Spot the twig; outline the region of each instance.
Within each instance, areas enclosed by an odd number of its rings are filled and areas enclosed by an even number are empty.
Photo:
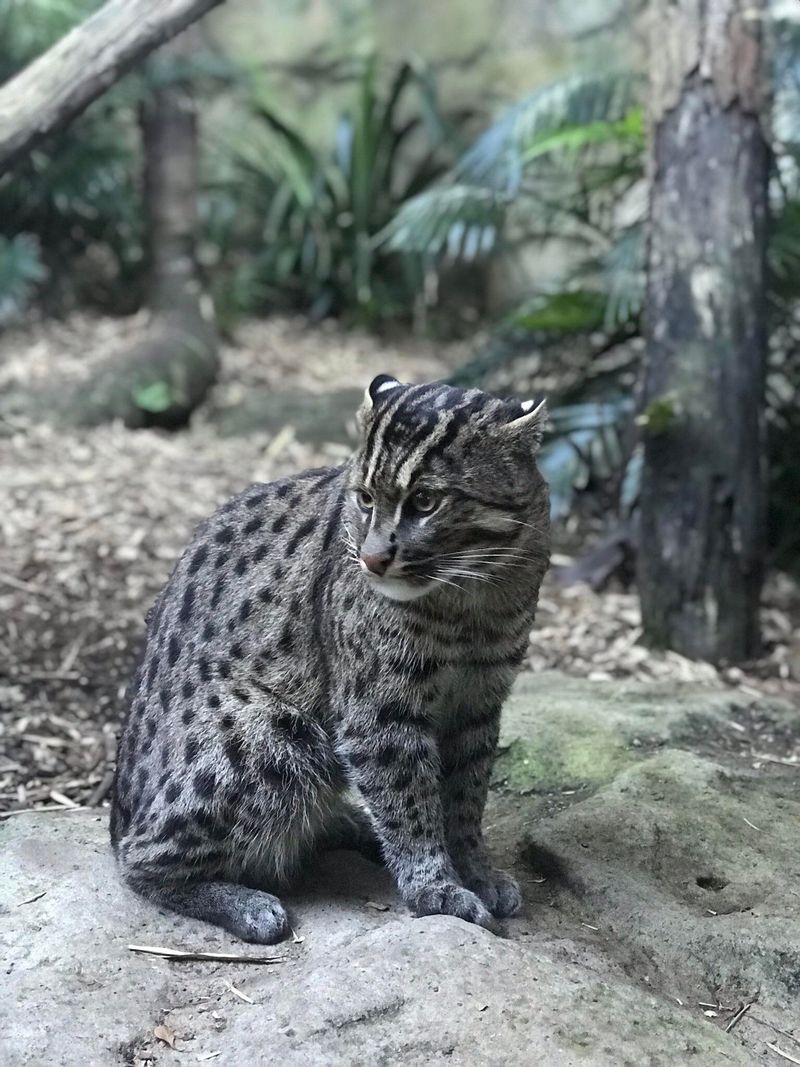
[[[42,745],[46,747],[61,748],[71,748],[72,742],[62,738],[54,737],[45,735],[29,734],[21,734],[21,740],[27,743]]]
[[[792,767],[796,769],[800,769],[800,764],[797,760],[785,759],[759,753],[754,754],[757,760],[768,762],[780,765]]]
[[[47,894],[47,890],[43,890],[35,894],[30,897],[18,902],[16,906],[18,907],[26,905],[37,901]]]
[[[800,1039],[788,1030],[776,1026],[763,1020],[758,1020],[769,1026],[774,1030],[779,1033],[788,1038],[800,1046]]]
[[[756,1014],[751,1012],[750,1018],[755,1022],[787,1037],[800,1047],[800,1039],[791,1032],[776,1025]]]
[[[784,1059],[794,1064],[800,1065],[800,1059],[796,1058],[789,1053],[782,1049],[776,1044],[765,1042],[768,1048]]]
[[[21,809],[17,809],[5,812],[0,812],[0,820],[7,819],[16,816],[44,812],[63,812],[61,813],[86,810],[82,807],[66,807],[63,805],[56,804],[52,805],[44,805],[37,807],[32,807]]]
[[[40,596],[46,599],[53,599],[52,594],[47,590],[4,573],[0,573],[0,583],[35,596]]]
[[[128,949],[133,952],[152,955],[178,962],[191,961],[205,961],[228,962],[259,964],[269,964],[285,962],[288,957],[282,956],[255,956],[232,953],[224,953],[176,950],[175,949],[153,946],[127,945]]]
[[[225,984],[231,993],[244,1002],[251,1005],[255,1003],[252,998],[234,985],[231,981],[226,979]]]
[[[763,832],[762,830],[751,822],[745,817],[743,817],[743,821],[749,826],[753,829],[759,832]]]
[[[85,632],[78,635],[67,651],[59,667],[59,673],[63,674],[71,672],[86,636]]]
[[[104,800],[113,785],[114,775],[114,766],[116,758],[116,738],[112,730],[103,730],[103,736],[105,747],[105,755],[106,769],[101,780],[85,801],[86,807],[96,807]]]
[[[71,809],[77,809],[82,806],[59,791],[51,790],[48,797],[61,807]]]
[[[81,675],[79,671],[44,670],[39,671],[32,671],[22,674],[13,675],[11,680],[17,684],[21,684],[48,681],[67,681],[71,682],[80,681]]]
[[[728,1023],[725,1028],[725,1032],[731,1032],[741,1019],[748,1011],[752,1007],[752,1002],[743,1004],[743,1005],[736,1014]]]

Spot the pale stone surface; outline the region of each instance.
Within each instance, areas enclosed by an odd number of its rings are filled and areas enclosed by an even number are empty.
[[[521,682],[509,711],[503,743],[517,742],[514,790],[498,785],[487,818],[487,834],[502,863],[514,866],[524,885],[527,907],[502,939],[448,917],[409,918],[384,871],[351,852],[324,856],[287,900],[300,941],[265,951],[287,958],[273,966],[165,961],[129,952],[129,943],[258,954],[212,927],[169,915],[139,900],[118,883],[107,845],[107,817],[90,811],[13,817],[0,825],[0,954],[5,972],[0,1010],[0,1062],[10,1065],[188,1063],[244,1064],[329,1065],[369,1064],[643,1065],[768,1063],[767,1040],[798,1049],[768,1025],[795,1027],[800,974],[800,801],[795,770],[778,765],[761,776],[716,741],[743,710],[723,691],[646,689],[546,677]],[[698,1001],[729,1005],[758,1000],[730,1035],[720,1028],[731,1012],[705,1018]],[[162,1023],[176,1033],[178,1052],[159,1042],[152,1031]],[[598,773],[579,776],[594,764],[582,747],[582,735],[598,754]],[[776,729],[793,729],[791,712],[776,709]],[[230,991],[230,982],[255,1002],[249,1005]]]

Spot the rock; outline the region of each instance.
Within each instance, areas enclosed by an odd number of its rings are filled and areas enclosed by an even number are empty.
[[[399,1064],[607,1065],[746,1064],[761,1062],[766,1040],[791,1043],[771,1027],[790,1029],[800,982],[800,810],[794,770],[775,765],[764,771],[711,741],[747,710],[722,689],[669,691],[544,677],[522,681],[508,710],[503,742],[521,752],[514,788],[499,778],[486,819],[487,837],[503,863],[514,866],[526,893],[526,915],[510,921],[505,939],[447,917],[410,918],[398,902],[386,872],[351,852],[333,852],[316,861],[286,900],[300,941],[266,950],[236,942],[216,928],[168,914],[136,898],[118,882],[109,850],[106,814],[76,811],[20,815],[0,824],[0,950],[6,971],[0,1019],[0,1060],[9,1066],[194,1062],[304,1065]],[[284,961],[267,966],[210,962],[177,963],[128,951],[129,944],[281,956]],[[758,1000],[730,1033],[722,1030],[741,1004]],[[597,752],[597,773],[582,743],[582,722]],[[791,713],[778,708],[769,714],[789,729]]]
[[[237,403],[211,409],[208,417],[222,436],[243,435],[264,431],[274,435],[290,426],[298,440],[318,446],[332,442],[352,445],[355,416],[363,398],[363,389],[344,388],[316,394],[300,389],[287,389],[279,392],[263,388],[253,388]]]

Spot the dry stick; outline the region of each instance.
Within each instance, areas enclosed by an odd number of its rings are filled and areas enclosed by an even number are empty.
[[[751,1013],[751,1018],[756,1022],[771,1029],[777,1033],[779,1033],[788,1038],[800,1046],[800,1038],[799,1038],[789,1031],[780,1027],[753,1013]]]
[[[768,1048],[784,1059],[794,1064],[800,1065],[800,1059],[796,1058],[789,1053],[782,1049],[776,1044],[765,1042]]]
[[[72,671],[86,636],[86,632],[82,632],[75,640],[68,649],[59,667],[59,673],[63,674]]]
[[[258,964],[269,964],[285,962],[289,957],[283,956],[255,956],[232,953],[224,953],[193,951],[186,951],[154,946],[128,945],[128,949],[133,952],[152,955],[178,962],[193,961],[205,961],[228,962]]]
[[[0,812],[0,820],[7,819],[16,816],[41,812],[48,813],[57,812],[67,813],[77,811],[85,811],[86,809],[80,806],[72,807],[67,807],[57,804],[55,805],[44,805],[37,807],[32,807],[21,809],[17,809],[5,812]]]
[[[230,981],[226,979],[225,985],[231,993],[244,1002],[251,1005],[255,1003],[251,997],[238,988]]]
[[[23,900],[18,902],[16,906],[19,907],[35,902],[42,898],[47,892],[47,890],[43,890]]]
[[[797,760],[785,759],[758,753],[754,753],[755,757],[758,760],[791,767],[796,769],[800,769],[800,764]]]
[[[95,807],[99,805],[109,792],[113,784],[114,776],[114,765],[116,758],[116,738],[112,731],[104,729],[103,734],[105,746],[105,753],[106,769],[100,782],[85,801],[86,807]]]
[[[36,596],[40,596],[46,599],[53,599],[52,594],[45,589],[7,574],[1,572],[0,577],[0,583],[23,592]]]
[[[20,684],[44,681],[80,681],[81,676],[80,672],[74,671],[45,670],[27,672],[23,674],[12,675],[12,679],[15,683]]]
[[[730,1020],[725,1028],[725,1032],[731,1032],[741,1019],[748,1011],[752,1007],[752,1002],[744,1004],[739,1010],[734,1017]]]

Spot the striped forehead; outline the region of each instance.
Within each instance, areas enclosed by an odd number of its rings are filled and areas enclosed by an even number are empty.
[[[365,488],[369,489],[378,484],[407,489],[420,466],[429,454],[443,455],[469,421],[470,416],[482,409],[489,398],[478,389],[460,390],[445,385],[408,386],[395,396],[390,392],[375,414],[366,438],[362,459],[362,478]]]

